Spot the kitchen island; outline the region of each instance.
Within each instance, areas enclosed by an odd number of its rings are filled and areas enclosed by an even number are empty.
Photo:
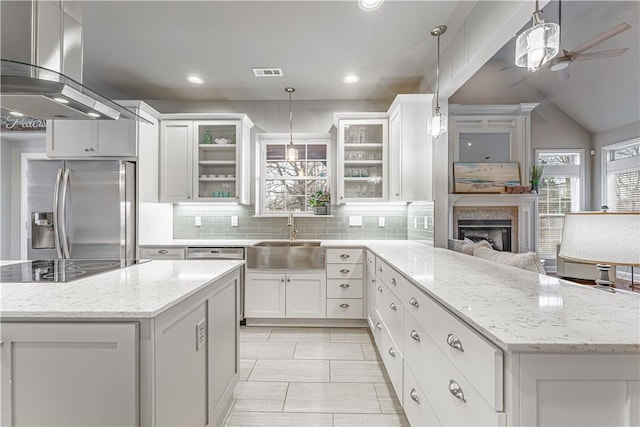
[[[229,407],[238,375],[238,311],[240,271],[244,261],[153,261],[65,283],[1,283],[0,288],[0,334],[2,342],[1,387],[2,425],[216,425]]]

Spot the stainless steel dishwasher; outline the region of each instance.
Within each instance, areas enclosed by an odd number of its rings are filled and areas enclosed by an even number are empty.
[[[244,247],[187,247],[187,260],[245,260],[245,252]],[[240,271],[240,296],[239,319],[241,324],[245,324],[244,307],[244,294],[245,290],[244,277],[244,267]]]

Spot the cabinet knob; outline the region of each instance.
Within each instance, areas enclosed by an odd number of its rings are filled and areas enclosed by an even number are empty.
[[[84,151],[87,152],[90,150],[87,148],[85,148]]]
[[[395,303],[391,303],[389,306],[389,308],[395,311],[397,311],[397,307]]]
[[[290,282],[291,281],[290,278],[287,278],[287,282]]]
[[[377,322],[376,324],[376,328],[380,330],[382,329],[382,326],[380,322]]]
[[[191,197],[192,196],[187,196],[187,199],[190,199]]]
[[[396,356],[396,354],[394,350],[392,349],[394,348],[389,348],[388,352],[391,356],[395,358]]]
[[[341,273],[345,274],[350,272],[350,270],[346,269],[340,269],[340,273]]]
[[[463,392],[460,386],[456,381],[452,380],[450,380],[449,387],[449,391],[453,396],[466,403],[465,397]]]
[[[409,301],[409,304],[417,308],[419,308],[419,304],[416,298],[415,297],[411,297]]]
[[[345,303],[341,304],[338,306],[341,308],[345,308],[345,309],[350,307],[350,305]]]
[[[398,193],[394,194],[397,196],[400,196],[400,194]]]
[[[283,283],[284,283],[284,278],[280,279],[280,282]]]
[[[378,266],[377,269],[378,272],[382,272],[383,271],[381,266]]]
[[[378,286],[377,288],[378,292],[382,293],[383,291],[382,287]]]
[[[340,195],[340,199],[343,199],[342,195],[341,197]]]
[[[410,334],[411,338],[415,340],[416,341],[420,342],[420,337],[417,331],[416,330],[412,330]]]
[[[348,254],[344,254],[344,253],[340,255],[340,259],[341,258],[345,259],[350,257],[350,255]]]
[[[372,259],[368,259],[368,262],[371,263],[374,261]]]
[[[447,339],[447,344],[453,348],[462,352],[464,352],[464,350],[461,342],[458,337],[452,334],[448,334]]]
[[[340,287],[345,289],[350,287],[350,285],[346,283],[343,283],[339,285]]]
[[[88,149],[90,150],[89,151],[93,152],[94,151],[96,150],[92,147]]]
[[[412,400],[419,404],[420,404],[420,401],[416,391],[413,387],[410,392],[410,396]]]
[[[163,254],[163,255],[168,253],[168,250],[164,249],[162,249],[158,251],[159,254]]]
[[[397,286],[397,284],[395,278],[392,278],[390,281],[391,284],[395,286]]]
[[[375,283],[376,281],[376,279],[372,278],[371,281],[371,283]]]

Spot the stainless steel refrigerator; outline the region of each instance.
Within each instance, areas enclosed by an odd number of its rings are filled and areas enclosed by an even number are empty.
[[[136,194],[135,163],[117,160],[61,160],[29,159],[27,165],[27,201],[26,206],[28,218],[27,249],[28,260],[64,258],[85,259],[136,259]]]

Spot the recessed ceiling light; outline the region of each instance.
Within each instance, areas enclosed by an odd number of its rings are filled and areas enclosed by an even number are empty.
[[[69,101],[63,98],[58,97],[54,97],[56,98],[52,98],[56,101],[63,104],[68,104],[69,102]]]
[[[356,83],[360,80],[359,76],[358,76],[354,74],[347,74],[349,75],[345,75],[342,80],[345,83],[351,84]]]
[[[97,113],[93,112],[88,112],[90,113],[86,113],[90,116],[96,118],[100,117],[101,116]]]
[[[203,84],[204,82],[204,81],[201,77],[194,75],[188,75],[187,77],[186,75],[186,80],[191,83],[196,84]]]
[[[380,8],[384,0],[358,0],[358,5],[362,10],[367,11],[372,11],[377,9]]]
[[[23,117],[24,115],[25,114],[15,111],[11,111],[10,114],[17,117]]]

